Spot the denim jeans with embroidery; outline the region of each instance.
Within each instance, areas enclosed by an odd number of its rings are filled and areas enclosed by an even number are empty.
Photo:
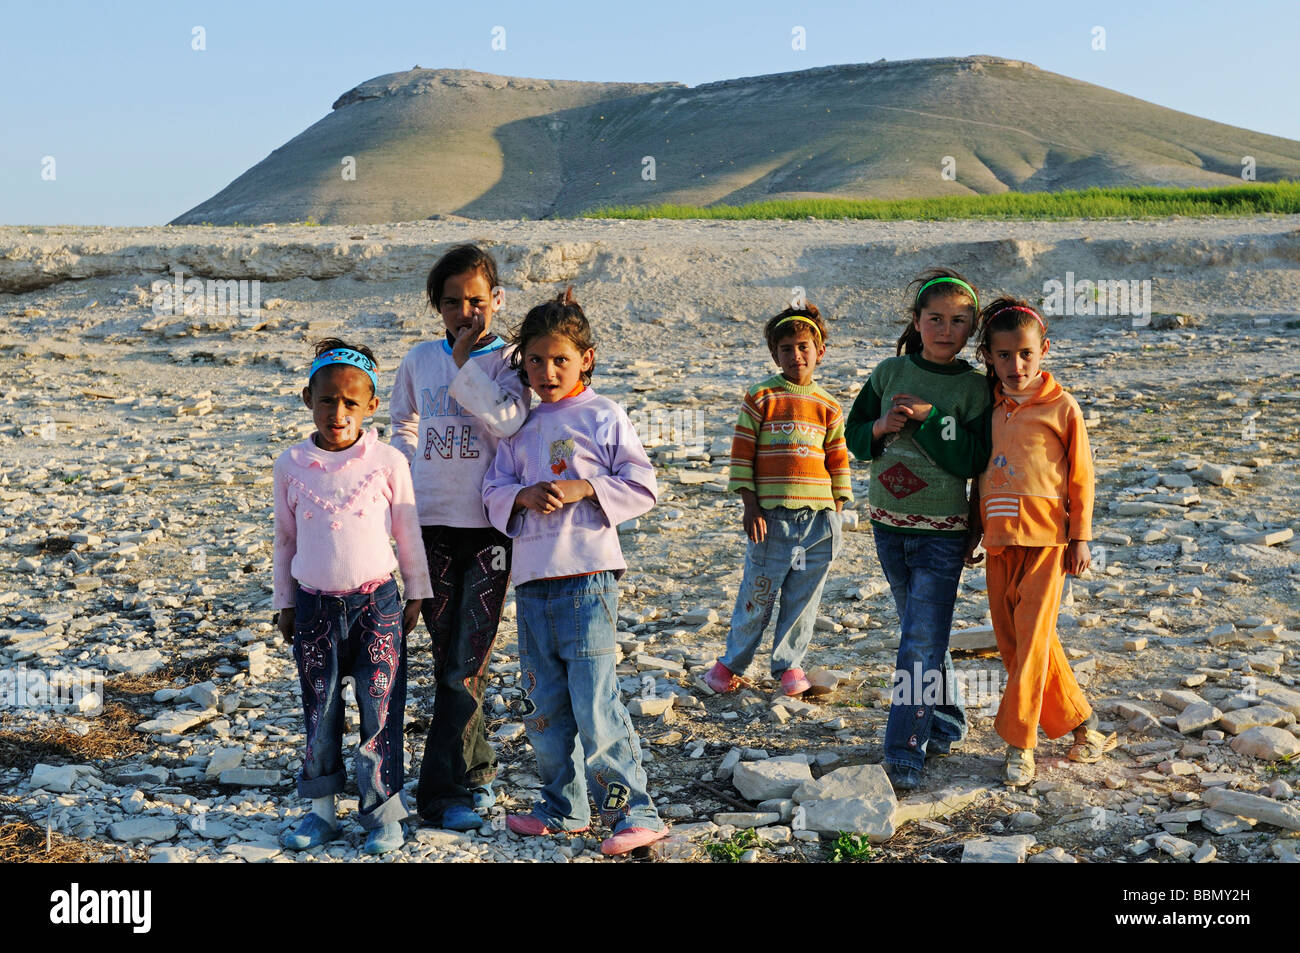
[[[931,736],[953,743],[964,739],[967,726],[948,646],[950,630],[966,546],[965,537],[899,533],[873,527],[878,557],[894,598],[900,621],[900,639],[884,745],[885,762],[921,770]]]
[[[495,754],[486,737],[482,704],[488,683],[487,670],[497,633],[510,573],[511,540],[494,528],[422,526],[422,534],[434,595],[422,603],[422,616],[432,639],[436,691],[417,789],[417,811],[431,823],[440,823],[444,810],[455,803],[469,808],[473,802],[470,789],[492,783],[498,770]]]
[[[793,509],[777,507],[761,510],[766,526],[765,539],[747,544],[743,576],[731,620],[726,649],[720,661],[732,672],[743,673],[751,662],[772,615],[778,592],[780,596],[770,667],[772,675],[779,678],[786,669],[799,668],[811,642],[822,593],[832,561],[841,548],[842,515],[833,510]]]
[[[543,786],[532,813],[553,829],[579,830],[590,823],[589,792],[594,799],[602,819],[617,832],[633,826],[659,830],[664,826],[647,791],[648,781],[642,765],[639,741],[619,691],[615,671],[618,588],[612,572],[604,571],[578,577],[535,580],[515,587],[525,723]]]
[[[344,723],[343,677],[353,676],[359,713],[360,739],[354,761],[359,799],[359,821],[365,829],[375,828],[408,816],[401,797],[404,775],[403,721],[406,695],[406,651],[402,628],[402,604],[395,580],[390,579],[372,592],[336,596],[308,592],[297,586],[293,653],[299,672],[306,722],[306,747],[298,787],[301,797],[316,798],[341,793],[347,777],[342,758]]]

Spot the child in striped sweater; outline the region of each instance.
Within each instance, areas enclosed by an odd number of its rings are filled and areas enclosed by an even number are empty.
[[[742,582],[733,614],[725,654],[705,676],[706,685],[721,694],[737,689],[771,617],[778,591],[781,595],[770,668],[786,695],[800,695],[811,687],[800,665],[809,645],[830,563],[841,549],[842,503],[853,500],[842,410],[833,397],[813,381],[815,369],[825,353],[828,330],[815,305],[805,302],[802,308],[788,308],[768,321],[764,333],[771,355],[782,371],[750,388],[746,394],[733,437],[729,491],[741,493],[744,504],[743,522],[748,541]]]

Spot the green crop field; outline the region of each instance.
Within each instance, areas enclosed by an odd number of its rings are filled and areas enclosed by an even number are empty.
[[[736,206],[718,205],[703,207],[668,205],[606,207],[587,211],[580,217],[636,219],[864,219],[889,220],[1014,219],[1036,220],[1094,218],[1119,219],[1158,218],[1172,216],[1235,216],[1300,213],[1300,182],[1289,181],[1214,188],[1092,188],[1080,191],[1021,193],[890,200],[821,199],[760,202]]]

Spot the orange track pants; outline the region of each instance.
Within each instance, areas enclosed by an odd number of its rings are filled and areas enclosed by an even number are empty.
[[[1039,724],[1050,739],[1070,732],[1088,718],[1092,711],[1073,674],[1055,631],[1064,579],[1064,546],[1038,547],[1005,546],[997,554],[989,553],[986,571],[987,588],[993,628],[1008,678],[995,721],[995,730],[1008,744],[1021,748],[1034,748]]]

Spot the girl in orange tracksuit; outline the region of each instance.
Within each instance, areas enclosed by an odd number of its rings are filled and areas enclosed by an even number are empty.
[[[1004,780],[1012,787],[1028,784],[1034,777],[1033,750],[1039,725],[1051,739],[1073,731],[1069,759],[1093,764],[1118,743],[1115,734],[1104,735],[1068,664],[1055,629],[1065,573],[1078,574],[1089,568],[1094,476],[1087,434],[1079,405],[1040,364],[1050,347],[1043,318],[1023,301],[1001,297],[982,312],[979,352],[988,367],[992,394],[988,420],[991,456],[972,501],[972,552],[981,529],[988,558],[986,578],[993,627],[1008,678],[995,721],[995,729],[1008,745]]]

